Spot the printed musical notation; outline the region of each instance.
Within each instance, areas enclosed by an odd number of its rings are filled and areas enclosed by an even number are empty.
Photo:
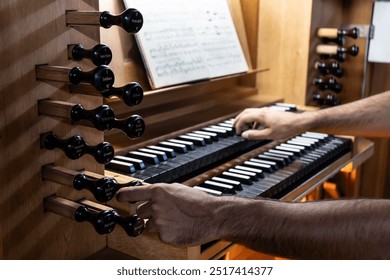
[[[157,88],[189,82],[240,73],[248,71],[248,67],[236,32],[227,1],[221,0],[124,0],[126,7],[136,7],[143,13],[144,19],[143,29],[135,35],[153,88]]]

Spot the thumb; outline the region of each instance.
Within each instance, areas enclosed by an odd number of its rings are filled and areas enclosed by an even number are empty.
[[[269,139],[266,137],[269,137],[269,133],[270,133],[269,129],[265,128],[266,129],[254,130],[248,130],[242,133],[241,135],[242,137],[247,139],[250,140],[265,139]]]

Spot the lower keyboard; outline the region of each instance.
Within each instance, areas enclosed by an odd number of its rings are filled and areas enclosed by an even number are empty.
[[[208,179],[194,187],[216,195],[234,195],[251,198],[259,196],[266,197],[272,197],[298,184],[310,176],[311,176],[346,153],[350,151],[351,145],[351,140],[318,133],[311,133],[309,132],[292,138],[285,142],[246,160],[240,164],[233,166],[219,174]]]

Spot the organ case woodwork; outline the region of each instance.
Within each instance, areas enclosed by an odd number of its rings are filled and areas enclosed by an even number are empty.
[[[231,242],[220,241],[188,248],[177,248],[160,242],[156,234],[146,232],[135,238],[128,237],[124,231],[116,229],[107,236],[98,235],[89,224],[75,222],[52,213],[44,213],[43,198],[54,195],[76,201],[84,199],[96,201],[88,190],[79,191],[49,180],[42,180],[42,167],[53,164],[75,171],[88,171],[94,174],[114,177],[119,182],[128,182],[131,178],[107,171],[92,158],[86,157],[81,160],[72,161],[65,157],[61,151],[47,151],[40,149],[39,138],[42,133],[53,131],[65,138],[77,134],[94,143],[108,141],[114,145],[116,153],[124,152],[151,139],[227,115],[232,115],[247,107],[263,106],[283,100],[305,106],[308,71],[309,48],[299,45],[303,38],[292,32],[288,38],[278,37],[291,49],[273,47],[271,38],[281,34],[268,29],[275,20],[287,25],[285,13],[290,9],[280,1],[256,0],[229,0],[237,31],[250,68],[249,73],[161,89],[151,90],[142,61],[133,36],[114,26],[107,30],[91,26],[66,26],[66,10],[108,11],[118,15],[125,9],[121,0],[108,1],[84,0],[29,1],[25,2],[5,0],[0,4],[3,28],[0,34],[3,43],[0,47],[3,65],[0,77],[1,92],[0,97],[0,154],[7,160],[0,163],[0,173],[3,183],[0,194],[0,259],[72,259],[99,258],[99,252],[107,248],[140,258],[179,259],[219,259],[234,246]],[[113,58],[110,67],[115,75],[115,87],[119,88],[131,82],[138,82],[145,91],[142,104],[130,108],[117,97],[103,99],[101,95],[91,90],[56,82],[36,81],[36,65],[44,65],[70,67],[95,68],[91,61],[74,61],[68,59],[68,46],[78,44],[90,48],[98,43],[107,44],[113,52]],[[55,118],[38,116],[38,100],[48,99],[81,104],[86,108],[94,108],[106,104],[113,108],[117,117],[126,117],[132,114],[140,114],[146,122],[146,132],[141,138],[130,142],[126,135],[115,130],[104,132],[89,127],[73,125]],[[301,4],[289,4],[305,10],[295,13],[300,19],[294,18],[296,30],[307,42],[313,34],[307,29],[314,17],[325,1],[299,0]],[[286,57],[292,57],[297,68],[280,71],[278,67]],[[134,206],[112,201],[107,205],[129,213],[134,212]],[[334,1],[329,1],[327,12],[339,8]],[[271,57],[276,61],[268,60],[271,47],[278,52]],[[283,90],[275,89],[275,84],[287,86]],[[277,13],[268,13],[269,9],[276,9]],[[342,163],[328,174],[341,168]],[[338,13],[333,20],[340,21]],[[279,83],[279,77],[288,83]],[[114,257],[103,253],[104,258]],[[291,84],[293,78],[297,83]]]
[[[77,133],[90,142],[103,142],[104,134],[91,128],[75,126],[57,119],[38,115],[38,101],[47,98],[69,102],[81,103],[88,107],[95,107],[103,104],[103,98],[69,94],[67,87],[62,83],[36,81],[36,65],[60,65],[66,67],[80,66],[87,69],[94,68],[92,63],[87,61],[75,62],[68,59],[67,46],[71,44],[82,43],[86,46],[93,46],[100,42],[99,29],[87,27],[70,28],[65,25],[65,10],[99,10],[98,1],[88,0],[83,1],[69,0],[43,1],[15,1],[7,0],[0,3],[0,11],[2,18],[1,44],[2,68],[0,78],[1,93],[0,98],[0,146],[2,159],[0,170],[2,185],[0,192],[0,245],[0,257],[7,259],[84,259],[106,248],[106,237],[98,234],[90,227],[44,212],[43,198],[55,194],[76,200],[83,198],[92,198],[87,192],[79,191],[42,179],[42,167],[49,164],[54,164],[74,170],[87,170],[103,175],[104,167],[90,158],[74,161],[70,160],[60,151],[50,151],[40,148],[40,135],[51,130],[66,138]]]

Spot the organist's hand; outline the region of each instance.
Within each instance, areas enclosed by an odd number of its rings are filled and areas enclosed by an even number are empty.
[[[284,139],[308,130],[308,120],[306,117],[306,113],[302,113],[298,114],[296,113],[273,110],[265,107],[266,108],[252,108],[246,109],[235,118],[234,126],[238,135],[242,134],[243,137],[249,139],[262,139],[279,140]]]
[[[146,230],[158,231],[160,239],[164,242],[180,246],[188,246],[197,245],[217,239],[217,234],[215,224],[215,202],[218,198],[184,185],[159,183],[155,184],[126,188],[122,188],[117,195],[117,200],[130,202],[147,201],[137,207],[137,213],[141,218],[148,219],[146,226]]]

